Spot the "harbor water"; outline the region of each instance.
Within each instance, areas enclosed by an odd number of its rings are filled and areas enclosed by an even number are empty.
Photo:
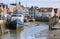
[[[19,31],[18,30],[16,31],[16,30],[11,30],[9,32],[5,33],[0,36],[0,39],[60,39],[60,37],[59,37],[60,36],[58,32],[60,32],[59,30],[56,31],[56,30],[53,30],[53,31],[52,30],[51,31],[49,31],[49,26],[47,24],[35,24],[35,23],[27,23],[24,25],[24,29]],[[17,31],[18,31],[18,32]],[[58,35],[59,35],[59,36]]]

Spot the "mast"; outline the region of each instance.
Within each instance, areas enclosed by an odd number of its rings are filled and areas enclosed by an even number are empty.
[[[17,0],[16,1],[16,11],[17,9]]]
[[[26,2],[26,9],[27,7],[27,0]],[[27,13],[27,8],[26,10],[26,15]]]
[[[33,21],[35,24],[35,14],[34,16],[35,12],[35,7],[33,6]],[[33,5],[34,5],[34,0],[33,1]]]
[[[33,20],[34,18],[34,5],[33,7]],[[33,6],[34,4],[34,0],[33,1]]]

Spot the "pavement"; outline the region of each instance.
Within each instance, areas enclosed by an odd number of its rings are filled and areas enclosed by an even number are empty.
[[[52,26],[52,30],[60,30],[60,23],[55,24],[57,25]]]
[[[58,23],[51,28],[54,30],[49,31],[50,33],[49,32],[50,39],[60,39],[60,23]]]
[[[54,30],[50,31],[49,35],[49,39],[60,39],[60,30]]]

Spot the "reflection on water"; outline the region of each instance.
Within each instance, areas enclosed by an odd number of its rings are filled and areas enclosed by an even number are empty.
[[[20,33],[22,32],[18,32],[14,30],[11,31],[0,36],[0,39],[20,39]]]
[[[0,35],[0,39],[17,39],[16,33],[17,34],[15,31],[11,31],[7,33],[6,33],[1,36]]]

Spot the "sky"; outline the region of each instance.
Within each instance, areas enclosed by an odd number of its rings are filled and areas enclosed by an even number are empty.
[[[32,6],[45,7],[49,7],[60,8],[60,0],[17,0],[17,2],[21,2],[22,5],[30,7]],[[16,0],[0,0],[0,3],[2,3],[2,2],[6,4],[15,3],[16,3]]]

